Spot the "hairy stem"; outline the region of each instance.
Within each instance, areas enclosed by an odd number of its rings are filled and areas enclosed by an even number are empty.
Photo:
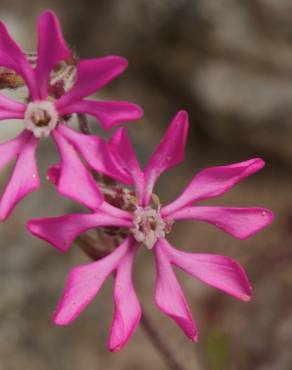
[[[172,349],[169,348],[169,347],[159,334],[152,322],[150,317],[146,313],[145,315],[145,309],[140,323],[145,333],[148,337],[157,351],[159,352],[161,356],[164,360],[167,366],[167,369],[172,370],[186,370],[177,360]]]

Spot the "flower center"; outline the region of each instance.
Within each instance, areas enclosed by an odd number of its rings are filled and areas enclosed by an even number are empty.
[[[164,238],[165,234],[169,232],[171,228],[172,222],[167,220],[163,220],[159,212],[153,208],[148,206],[144,208],[139,206],[138,205],[135,211],[134,210],[133,226],[131,229],[132,234],[137,241],[143,243],[148,249],[152,249],[156,242],[160,238]]]
[[[49,101],[40,101],[38,102],[30,102],[27,107],[24,118],[24,122],[26,129],[27,129],[33,132],[34,136],[38,138],[42,137],[46,137],[50,135],[51,131],[54,130],[58,122],[58,114],[53,103]]]

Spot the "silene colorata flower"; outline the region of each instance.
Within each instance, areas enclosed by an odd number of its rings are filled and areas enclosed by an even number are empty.
[[[186,112],[180,111],[173,119],[166,133],[143,171],[140,167],[125,128],[118,129],[108,144],[112,155],[110,169],[112,177],[133,187],[134,196],[130,191],[126,194],[129,207],[122,209],[114,206],[105,200],[96,207],[95,191],[87,192],[87,186],[82,187],[82,181],[79,182],[79,201],[90,209],[90,213],[72,214],[56,217],[30,220],[27,226],[30,232],[36,236],[47,241],[62,252],[67,251],[78,236],[90,229],[109,226],[123,229],[126,235],[117,248],[100,260],[73,268],[69,275],[65,290],[54,314],[54,322],[58,325],[66,325],[72,322],[94,298],[107,278],[113,273],[114,279],[114,315],[108,345],[111,351],[120,350],[126,343],[136,328],[141,318],[141,307],[132,282],[132,272],[135,255],[142,248],[146,248],[155,255],[157,274],[155,294],[155,301],[159,309],[173,320],[192,341],[197,341],[198,332],[187,302],[173,269],[176,266],[201,281],[244,301],[251,300],[252,289],[243,268],[232,258],[214,254],[184,252],[172,246],[166,238],[174,223],[181,220],[192,220],[206,222],[239,239],[246,239],[268,225],[272,220],[272,213],[269,209],[255,207],[241,208],[214,206],[200,206],[198,202],[222,195],[244,179],[260,170],[264,165],[263,159],[257,158],[229,165],[208,168],[198,173],[178,197],[172,202],[164,206],[160,204],[159,197],[153,193],[153,189],[160,174],[183,161],[188,128],[188,117]],[[50,176],[57,185],[60,180],[60,169],[56,167],[51,170]],[[97,155],[92,161],[101,161],[102,155]]]
[[[66,194],[75,200],[79,200],[78,189],[67,181],[67,174],[78,169],[71,167],[71,163],[66,153],[67,147],[71,145],[86,161],[88,158],[87,151],[89,147],[99,153],[101,146],[106,157],[104,143],[98,136],[89,136],[79,133],[68,127],[68,118],[73,114],[87,114],[96,118],[105,130],[124,122],[139,119],[143,114],[141,108],[132,103],[121,101],[99,101],[86,98],[100,89],[123,72],[127,66],[127,60],[117,56],[110,56],[76,61],[63,38],[58,20],[52,11],[46,11],[40,16],[38,24],[38,47],[35,61],[31,61],[24,53],[10,36],[4,24],[0,21],[0,66],[13,71],[22,78],[28,89],[29,95],[25,103],[16,101],[0,93],[0,120],[13,119],[23,120],[23,130],[17,137],[7,142],[0,144],[0,168],[4,167],[7,163],[16,157],[16,162],[10,179],[0,200],[0,221],[5,220],[19,201],[31,192],[39,188],[40,182],[35,156],[36,148],[40,138],[51,136],[56,144],[62,160],[62,178],[58,192],[63,193],[63,188],[67,187]],[[92,179],[81,162],[76,159],[75,163],[78,167],[79,178],[84,179],[83,184],[88,182],[90,189],[94,188]],[[96,192],[96,205],[103,201],[99,196],[99,192]]]

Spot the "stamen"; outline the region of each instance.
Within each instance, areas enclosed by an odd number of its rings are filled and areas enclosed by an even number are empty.
[[[32,102],[28,104],[27,109],[25,113],[24,120],[25,128],[33,132],[34,136],[38,138],[42,137],[46,137],[50,135],[51,131],[54,130],[58,122],[58,114],[53,103],[49,101],[41,101],[37,102]]]
[[[144,244],[148,249],[152,249],[157,241],[157,239],[165,237],[165,235],[169,230],[168,223],[165,222],[158,211],[150,207],[143,208],[138,205],[134,213],[133,226],[131,231],[135,239],[139,242]]]

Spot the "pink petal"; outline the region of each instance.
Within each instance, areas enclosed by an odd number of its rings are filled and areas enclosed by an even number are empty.
[[[110,148],[113,154],[120,166],[123,171],[128,173],[128,174],[135,186],[135,188],[138,198],[142,198],[143,194],[144,184],[144,176],[141,170],[127,132],[124,128],[119,128],[114,134],[111,139],[110,144]]]
[[[24,130],[15,138],[11,140],[4,143],[0,144],[0,168],[3,168],[6,164],[20,153],[23,147],[30,139],[32,135],[31,133],[30,133],[26,130]]]
[[[130,220],[132,223],[133,218],[133,214],[132,213],[113,206],[105,201],[100,205],[99,210],[100,210],[114,217],[121,218],[125,220]]]
[[[117,218],[121,218],[125,220],[129,220],[132,221],[133,215],[129,212],[115,207],[105,201],[99,206],[99,211],[103,211],[107,214]],[[54,185],[56,186],[58,183],[60,176],[60,165],[56,164],[49,167],[47,175],[47,179]]]
[[[170,244],[164,239],[161,245],[171,262],[172,263],[203,282],[207,284],[223,291],[241,300],[246,301],[251,300],[252,290],[245,272],[241,266],[234,260],[228,257],[212,254],[202,254],[182,252],[170,246]]]
[[[129,239],[126,239],[121,245],[110,254],[102,259],[96,262],[74,268],[69,275],[64,293],[56,309],[54,316],[54,322],[58,325],[68,325],[79,316],[79,315],[94,298],[96,296],[104,282],[108,277],[117,267],[121,259],[124,257],[128,250],[130,245]]]
[[[108,130],[113,127],[122,123],[137,120],[143,116],[143,112],[141,108],[137,105],[132,103],[121,101],[103,101],[85,100],[81,100],[73,103],[65,107],[59,111],[61,115],[76,113],[88,114],[94,116],[100,123],[104,130]]]
[[[55,65],[60,61],[68,59],[70,56],[70,51],[63,38],[59,22],[53,11],[46,11],[39,17],[38,28],[39,39],[38,42],[38,54],[37,65],[35,71],[36,77],[38,84],[39,95],[40,99],[46,99],[48,95],[48,84],[50,73]]]
[[[57,145],[61,157],[61,161],[60,170],[61,168],[60,177],[58,183],[58,190],[61,195],[68,197],[82,204],[91,209],[97,209],[103,201],[103,197],[98,188],[98,187],[89,171],[85,168],[71,144],[59,133],[57,128],[53,133],[53,137]]]
[[[39,188],[40,182],[35,157],[35,152],[38,141],[34,136],[26,131],[25,131],[15,139],[8,142],[0,146],[0,166],[5,165],[12,157],[17,155],[18,157],[11,176],[7,185],[6,186],[0,201],[0,220],[3,221],[8,217],[18,202],[31,192]]]
[[[212,224],[217,227],[239,239],[244,239],[248,238],[267,226],[272,222],[273,216],[272,212],[270,210],[263,208],[241,208],[219,207],[187,207],[173,213],[171,217],[175,220],[192,219],[206,222]]]
[[[66,252],[71,246],[74,240],[81,234],[90,229],[102,226],[130,227],[132,222],[114,217],[98,210],[98,212],[90,214],[73,214],[57,217],[34,219],[30,220],[27,224],[27,228],[31,233],[39,238],[48,242],[61,251]]]
[[[263,168],[264,164],[263,160],[259,158],[255,158],[250,160],[230,165],[207,168],[197,174],[179,197],[173,202],[162,209],[163,216],[167,216],[179,209],[184,207],[194,202],[215,197],[225,193],[239,182]]]
[[[163,247],[164,239],[159,239],[154,248],[157,270],[157,277],[155,297],[155,301],[160,310],[173,319],[176,323],[192,341],[196,342],[198,338],[197,330],[187,303],[185,297],[173,271],[169,258]]]
[[[4,23],[0,21],[0,66],[8,68],[13,70],[17,73],[24,79],[26,83],[29,88],[32,99],[37,98],[37,92],[36,83],[33,70],[30,64],[22,51],[9,34]]]
[[[58,129],[61,134],[68,140],[83,157],[89,165],[92,168],[96,171],[111,177],[117,180],[127,184],[131,183],[131,180],[126,172],[122,170],[120,166],[118,166],[114,160],[113,156],[110,151],[108,145],[104,140],[97,136],[93,135],[87,135],[79,133],[75,131],[64,125],[60,124]]]
[[[163,172],[176,165],[182,161],[184,157],[185,147],[189,125],[187,112],[181,110],[173,119],[164,136],[149,161],[144,171],[145,175],[146,190],[144,201],[146,205],[148,203],[154,186],[157,179]]]
[[[84,98],[94,93],[122,73],[127,68],[127,60],[117,56],[108,56],[106,57],[84,60],[80,61],[77,67],[77,79],[73,87],[68,93],[62,96],[60,100],[57,101],[56,106],[61,111],[66,106]]]
[[[15,101],[9,98],[2,94],[0,94],[0,119],[1,119],[19,118],[20,119],[24,117],[24,113],[26,108],[26,105]]]
[[[115,304],[114,317],[111,330],[109,342],[108,346],[110,351],[118,351],[123,348],[135,330],[141,318],[141,309],[132,281],[132,268],[135,255],[137,250],[137,246],[132,246],[124,256],[119,263],[115,277],[114,298]]]

